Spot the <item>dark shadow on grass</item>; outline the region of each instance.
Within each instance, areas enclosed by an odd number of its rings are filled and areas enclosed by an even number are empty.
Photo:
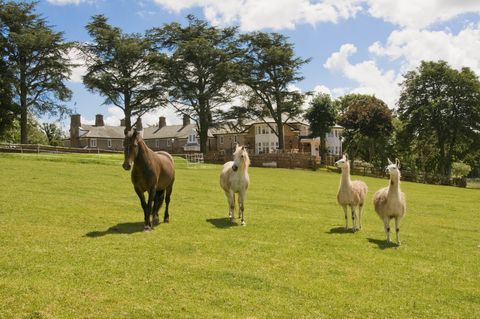
[[[383,249],[393,248],[395,249],[399,247],[397,244],[390,242],[385,241],[387,240],[382,240],[370,238],[367,238],[369,242],[377,245],[379,249],[385,250]]]
[[[331,228],[328,232],[325,233],[330,234],[341,234],[350,233],[354,233],[352,228],[345,229],[345,227],[333,227],[335,228]]]
[[[230,218],[213,218],[211,219],[207,219],[205,220],[218,228],[229,228],[234,226],[238,226],[237,223],[232,223],[230,220]]]
[[[138,232],[143,232],[144,228],[144,223],[142,222],[131,222],[129,223],[120,223],[116,225],[111,227],[104,231],[94,231],[90,232],[85,235],[87,237],[95,238],[96,237],[100,237],[111,234],[132,234]]]

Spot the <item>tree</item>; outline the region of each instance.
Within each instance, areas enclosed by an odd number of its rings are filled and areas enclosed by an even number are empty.
[[[150,35],[156,42],[159,50],[168,50],[171,56],[166,60],[165,73],[165,78],[169,88],[168,96],[170,104],[174,106],[178,113],[188,116],[196,122],[200,141],[200,148],[203,153],[207,153],[208,130],[216,125],[219,119],[220,111],[219,107],[231,101],[237,92],[233,81],[238,77],[237,67],[235,60],[239,58],[241,52],[238,47],[237,27],[221,28],[211,26],[206,22],[189,15],[188,20],[188,25],[184,27],[177,23],[166,24],[163,28],[150,29]]]
[[[7,130],[11,128],[16,117],[16,108],[13,102],[13,88],[11,79],[12,77],[7,67],[6,60],[7,57],[3,49],[0,53],[1,54],[0,59],[0,136],[3,136]],[[0,38],[0,47],[5,49],[5,45],[2,42],[2,38]]]
[[[90,91],[98,93],[106,98],[105,104],[112,104],[120,108],[124,112],[126,129],[130,130],[132,126],[132,117],[140,117],[147,112],[160,106],[165,91],[161,77],[161,72],[158,67],[161,63],[162,57],[154,48],[152,42],[146,37],[139,34],[125,34],[120,28],[109,25],[106,17],[102,15],[94,15],[86,27],[89,34],[93,39],[93,43],[83,43],[78,46],[86,59],[88,67],[86,74],[83,78],[83,82]]]
[[[429,141],[436,148],[435,160],[436,171],[447,179],[451,176],[452,164],[454,160],[461,161],[469,153],[477,150],[480,131],[480,82],[474,72],[468,68],[463,68],[459,70],[452,69],[445,61],[431,62],[422,61],[421,65],[415,70],[407,72],[401,85],[402,90],[400,95],[398,112],[401,120],[405,123],[404,134],[408,140],[418,143]]]
[[[71,43],[65,41],[62,32],[55,32],[39,14],[35,13],[36,2],[31,3],[10,1],[6,2],[0,1],[0,32],[1,42],[5,45],[3,49],[7,58],[7,67],[11,73],[11,78],[15,104],[20,114],[21,134],[21,143],[28,143],[28,119],[29,113],[36,115],[49,114],[55,116],[65,114],[69,110],[59,102],[68,101],[71,97],[71,91],[65,86],[64,81],[70,77],[72,65],[69,61],[68,54],[72,47]]]
[[[358,156],[368,162],[375,162],[376,166],[381,166],[386,158],[390,137],[393,131],[393,116],[392,112],[384,102],[374,96],[356,94],[354,95],[347,95],[339,99],[337,102],[344,111],[339,118],[339,124],[345,128],[344,136],[345,138],[345,150],[350,154],[351,158]]]
[[[305,116],[310,125],[310,129],[313,137],[320,137],[320,153],[322,162],[325,163],[327,153],[325,139],[326,134],[330,132],[332,128],[335,124],[337,116],[337,111],[335,105],[331,99],[330,95],[326,94],[319,94],[314,97],[310,103],[310,106],[307,110]]]
[[[265,122],[275,133],[279,139],[279,149],[284,149],[284,124],[301,113],[301,106],[303,102],[303,96],[299,91],[291,89],[291,85],[303,79],[299,73],[302,66],[311,60],[303,59],[294,56],[293,44],[289,43],[286,36],[276,33],[256,32],[241,36],[246,50],[241,60],[242,76],[238,79],[240,83],[247,86],[251,89],[251,93],[246,110],[253,116]],[[276,127],[272,127],[268,122],[269,116],[276,123]]]
[[[40,127],[40,129],[45,135],[47,139],[49,145],[56,146],[63,146],[63,133],[61,129],[54,123],[43,123]]]

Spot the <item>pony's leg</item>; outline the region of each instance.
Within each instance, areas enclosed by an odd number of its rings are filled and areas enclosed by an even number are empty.
[[[147,204],[145,200],[144,192],[137,188],[135,188],[135,191],[137,195],[138,196],[143,210],[145,215],[145,212],[147,208]]]
[[[164,198],[165,190],[161,190],[159,191],[157,190],[155,195],[153,207],[152,218],[153,225],[158,225],[159,223],[159,211],[163,203]]]
[[[389,224],[390,222],[389,217],[385,217],[383,218],[384,224],[384,225],[386,236],[386,240],[389,244],[390,242],[390,228]]]
[[[155,186],[151,188],[148,193],[148,201],[147,206],[144,212],[144,222],[145,222],[144,226],[144,230],[147,231],[152,229],[152,225],[150,219],[150,218],[152,211],[153,202],[156,192]]]
[[[348,230],[348,212],[347,205],[342,205],[343,211],[344,209],[345,221],[345,229]]]
[[[400,228],[399,230],[400,221],[400,217],[396,216],[398,217],[395,217],[396,233],[396,237],[397,245],[401,245],[399,234]]]
[[[353,205],[349,206],[351,207],[352,225],[352,229],[354,233],[355,232],[357,231],[356,220],[356,212],[358,208],[358,206]]]
[[[231,222],[233,223],[235,220],[234,212],[235,206],[235,197],[233,191],[227,191],[229,192],[225,192],[227,196],[228,200],[229,208],[229,217]]]
[[[166,191],[165,200],[166,206],[164,214],[164,223],[169,223],[169,207],[171,196],[171,194],[173,190],[173,180],[172,183],[167,187]]]
[[[239,214],[241,219],[241,225],[244,226],[246,225],[244,219],[244,201],[246,197],[246,193],[244,190],[242,193],[242,191],[238,193],[239,210]]]

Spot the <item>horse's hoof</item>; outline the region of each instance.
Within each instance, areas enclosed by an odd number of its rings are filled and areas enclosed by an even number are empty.
[[[152,224],[155,225],[159,225],[160,224],[160,220],[158,218],[154,218],[156,219],[153,219]]]
[[[169,219],[164,219],[164,223],[169,223]]]
[[[230,221],[231,223],[235,223],[235,219],[234,218],[230,218]]]
[[[152,230],[152,227],[147,225],[145,226],[144,227],[144,232],[148,232]]]

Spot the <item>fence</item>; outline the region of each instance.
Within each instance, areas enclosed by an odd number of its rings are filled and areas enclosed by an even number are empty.
[[[256,154],[249,154],[251,166],[262,167],[292,168],[299,168],[316,169],[320,162],[320,158],[304,153],[286,153],[276,152],[278,153]],[[205,162],[222,164],[232,159],[232,156],[228,154],[216,152],[208,153],[204,158]]]
[[[121,151],[106,150],[97,148],[94,149],[90,148],[73,148],[57,146],[42,145],[36,144],[0,144],[0,152],[9,153],[38,153],[36,154],[45,153],[52,153],[59,154],[64,153],[99,154],[118,154],[123,152]]]

